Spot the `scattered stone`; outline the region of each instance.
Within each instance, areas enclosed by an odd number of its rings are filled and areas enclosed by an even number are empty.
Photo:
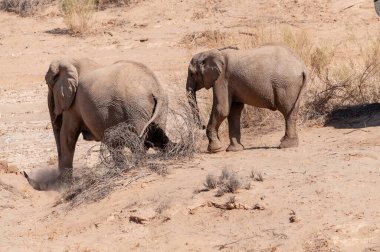
[[[300,221],[298,217],[296,215],[295,211],[291,210],[289,219],[290,223],[295,223]]]
[[[265,207],[259,204],[255,204],[252,209],[255,210],[265,210]]]
[[[143,223],[147,221],[147,220],[143,218],[136,216],[130,216],[129,219],[130,222],[133,222],[137,224],[145,224]]]

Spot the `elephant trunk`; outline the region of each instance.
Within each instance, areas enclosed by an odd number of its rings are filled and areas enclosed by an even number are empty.
[[[199,107],[198,106],[196,96],[196,92],[197,88],[195,83],[193,79],[189,73],[187,80],[186,88],[187,92],[187,96],[189,104],[194,114],[194,118],[196,122],[197,126],[198,124],[200,128],[203,129],[205,128],[200,117]]]

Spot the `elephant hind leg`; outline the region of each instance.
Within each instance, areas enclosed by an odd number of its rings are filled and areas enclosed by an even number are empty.
[[[232,102],[231,108],[228,117],[229,132],[230,140],[230,144],[226,150],[227,151],[240,151],[244,149],[244,147],[241,143],[241,130],[240,126],[241,114],[244,107],[244,103],[240,103]]]
[[[292,115],[291,115],[287,118],[285,118],[285,126],[286,128],[284,137],[281,139],[281,143],[279,146],[279,148],[285,148],[298,147],[299,142],[297,133],[296,128],[297,122],[296,118],[292,118]]]
[[[284,148],[297,147],[299,143],[297,131],[297,120],[299,108],[299,101],[297,98],[298,92],[288,92],[292,94],[287,94],[286,89],[278,89],[276,90],[278,110],[283,114],[285,121],[285,134],[281,141],[279,148]],[[296,91],[294,90],[287,90],[290,91]]]

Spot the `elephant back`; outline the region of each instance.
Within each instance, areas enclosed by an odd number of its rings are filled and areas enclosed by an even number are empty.
[[[159,99],[165,100],[167,108],[167,99],[158,81],[153,72],[143,65],[139,63],[124,61],[119,61],[112,65],[97,69],[80,80],[77,98],[79,104],[80,102],[81,114],[85,121],[92,120],[88,124],[97,124],[102,126],[102,131],[119,123],[124,122],[133,125],[138,134],[142,131],[147,123],[152,117]],[[93,118],[101,118],[100,122],[93,122]],[[90,115],[96,113],[95,117]]]

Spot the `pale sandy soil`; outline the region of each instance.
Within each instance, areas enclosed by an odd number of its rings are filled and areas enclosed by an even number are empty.
[[[171,165],[168,176],[150,175],[118,188],[106,198],[94,203],[81,205],[72,209],[63,204],[54,206],[61,195],[57,192],[35,192],[20,174],[0,172],[0,251],[277,251],[380,251],[380,111],[369,117],[358,118],[350,127],[302,127],[300,131],[300,148],[281,150],[276,148],[283,133],[279,131],[264,135],[245,130],[242,137],[246,150],[238,153],[198,154],[194,160]],[[247,31],[253,26],[288,26],[292,29],[308,31],[315,43],[336,45],[343,58],[347,55],[355,56],[356,51],[339,45],[353,38],[361,44],[380,29],[380,21],[373,10],[371,1],[261,1],[237,0],[205,1],[149,0],[130,8],[114,8],[96,13],[97,25],[94,34],[82,38],[56,32],[65,29],[62,17],[46,14],[30,18],[21,18],[13,14],[0,12],[0,160],[5,161],[21,170],[32,170],[57,167],[56,150],[48,116],[46,101],[47,88],[43,77],[51,60],[63,57],[89,57],[100,62],[109,63],[121,59],[130,59],[142,62],[152,68],[168,91],[170,99],[184,95],[187,62],[195,51],[177,46],[182,37],[190,32],[217,29],[225,31]],[[228,194],[217,198],[214,191],[194,193],[202,187],[208,173],[219,175],[226,166],[252,185],[249,190],[241,189],[234,197],[240,209],[226,210],[217,208],[211,203],[224,204],[233,194]],[[74,162],[76,167],[93,168],[87,152],[96,143],[79,140]],[[249,177],[252,170],[261,172],[264,182],[255,181]],[[146,220],[143,225],[128,221],[130,216],[137,216]],[[251,209],[255,204],[262,206],[263,210]],[[374,127],[363,127],[365,121]],[[295,215],[295,223],[288,219]],[[92,158],[98,154],[93,151]]]

